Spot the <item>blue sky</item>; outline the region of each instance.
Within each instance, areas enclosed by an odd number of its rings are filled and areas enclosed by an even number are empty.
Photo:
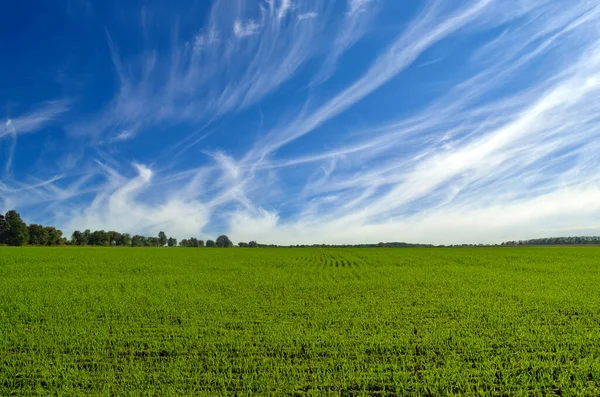
[[[467,1],[319,0],[115,1],[61,0],[50,2],[25,0],[2,3],[0,31],[0,210],[18,209],[27,222],[58,225],[69,234],[76,229],[101,229],[155,235],[160,229],[175,237],[212,238],[225,232],[235,241],[255,240],[272,243],[349,243],[391,241],[435,243],[489,242],[556,235],[589,235],[600,234],[600,4],[585,0],[473,0]]]

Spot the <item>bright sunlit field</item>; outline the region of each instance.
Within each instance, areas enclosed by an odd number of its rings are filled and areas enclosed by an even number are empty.
[[[367,249],[338,249],[32,248],[0,248],[0,395],[52,395],[159,396],[244,395],[445,396],[454,395],[513,396],[553,395],[600,396],[600,248]]]

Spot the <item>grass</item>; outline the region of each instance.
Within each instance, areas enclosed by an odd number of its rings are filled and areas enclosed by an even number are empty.
[[[0,248],[0,395],[36,395],[177,396],[181,395],[408,396],[600,396],[600,248],[356,249],[180,249],[74,248]]]

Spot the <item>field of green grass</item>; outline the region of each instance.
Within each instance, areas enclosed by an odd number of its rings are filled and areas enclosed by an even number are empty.
[[[177,396],[181,395],[400,396],[600,396],[600,248],[367,249],[231,249],[33,248],[0,248],[0,395]]]

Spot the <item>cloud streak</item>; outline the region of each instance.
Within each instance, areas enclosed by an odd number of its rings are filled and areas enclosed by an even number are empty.
[[[397,38],[359,79],[307,117],[303,117],[286,130],[276,132],[274,139],[260,142],[258,150],[262,158],[272,152],[310,132],[323,123],[344,111],[373,92],[414,62],[423,51],[444,37],[460,28],[473,19],[490,4],[492,0],[482,0],[460,10],[449,17],[439,18],[434,18],[435,8],[431,7],[425,10],[407,30]],[[359,4],[355,7],[363,6]]]
[[[69,129],[73,136],[87,136],[96,142],[107,141],[107,137],[115,137],[124,130],[142,133],[152,129],[192,124],[196,126],[247,108],[263,99],[291,79],[306,62],[317,53],[314,43],[327,20],[320,21],[318,16],[327,16],[326,2],[319,1],[297,4],[287,0],[267,2],[250,8],[241,0],[222,0],[214,2],[205,24],[188,40],[173,43],[170,48],[156,48],[142,54],[130,65],[125,64],[111,35],[107,32],[108,47],[120,87],[110,104],[97,115],[73,124]],[[292,14],[296,18],[286,18]]]
[[[433,0],[412,11],[411,18],[381,33],[377,24],[392,2],[356,0],[334,2],[273,0],[250,5],[240,1],[215,1],[203,25],[181,42],[147,51],[134,63],[125,63],[111,35],[107,36],[119,90],[105,107],[84,121],[67,126],[73,138],[91,139],[98,148],[87,168],[77,174],[57,172],[47,178],[1,181],[0,194],[5,206],[15,204],[26,190],[25,208],[50,202],[48,214],[68,231],[89,227],[153,234],[162,229],[179,238],[195,235],[204,238],[226,232],[234,239],[281,243],[353,243],[398,240],[429,243],[491,242],[547,236],[559,229],[591,234],[600,222],[600,142],[600,40],[597,36],[600,7],[592,2],[574,2],[567,10],[559,0],[476,0],[454,4]],[[56,103],[54,109],[10,120],[1,138],[35,131],[62,113]],[[363,65],[352,66],[354,46],[370,32],[389,38],[373,51],[362,51]],[[119,151],[121,141],[150,144],[157,139],[158,155],[139,162],[139,152]]]
[[[57,100],[53,101],[49,101],[39,104],[30,112],[16,117],[12,117],[6,120],[4,131],[0,131],[0,139],[7,136],[26,134],[37,132],[59,117],[66,113],[70,108],[70,103],[66,100]]]
[[[243,22],[238,19],[236,19],[233,26],[233,32],[236,37],[241,38],[255,35],[259,33],[260,25],[255,22],[256,21],[251,20]]]
[[[37,106],[33,111],[17,117],[7,119],[4,125],[4,131],[0,130],[0,140],[7,138],[11,139],[7,153],[4,169],[4,178],[9,178],[12,176],[13,164],[19,134],[20,135],[38,132],[69,110],[69,103],[65,100],[57,100],[45,102]]]

